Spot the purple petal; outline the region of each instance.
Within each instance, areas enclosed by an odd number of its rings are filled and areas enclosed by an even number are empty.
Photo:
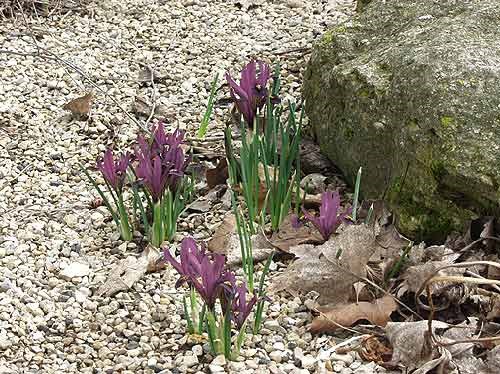
[[[302,227],[302,223],[300,222],[299,218],[296,214],[292,214],[290,218],[291,224],[294,229],[300,229],[298,228]]]

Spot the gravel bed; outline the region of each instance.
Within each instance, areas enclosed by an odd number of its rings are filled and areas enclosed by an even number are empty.
[[[327,336],[311,336],[306,327],[311,318],[303,300],[287,295],[274,295],[261,336],[248,336],[239,361],[227,363],[223,358],[208,355],[206,341],[189,341],[185,336],[180,292],[174,289],[175,275],[170,268],[147,275],[130,290],[108,298],[98,297],[95,292],[118,261],[139,251],[134,243],[121,243],[105,208],[91,208],[95,195],[79,169],[78,163],[91,165],[108,144],[126,148],[136,137],[139,129],[116,104],[130,112],[136,96],[151,99],[153,91],[151,84],[138,81],[138,75],[146,64],[154,69],[159,78],[154,86],[156,103],[170,127],[179,126],[193,134],[201,118],[213,75],[231,68],[234,73],[251,57],[263,58],[269,62],[282,61],[285,96],[300,98],[301,74],[308,55],[300,52],[329,26],[350,17],[353,6],[349,0],[328,1],[296,0],[267,1],[169,0],[100,0],[81,12],[28,17],[29,28],[22,17],[0,23],[0,49],[18,52],[0,56],[0,373],[183,373],[214,372],[265,373],[320,373],[329,370],[338,373],[372,373],[384,370],[360,361],[357,354],[333,355],[323,353],[340,339]],[[213,210],[207,213],[185,216],[180,225],[182,235],[208,236],[224,212]],[[73,119],[61,106],[92,89],[96,95],[88,120]],[[223,108],[218,108],[216,121],[220,128],[210,128],[209,136],[220,134]],[[83,71],[86,77],[62,63],[61,59]],[[282,264],[275,263],[272,268],[277,272]],[[39,58],[38,53],[48,55],[51,59]],[[85,77],[93,81],[100,89],[93,87]]]

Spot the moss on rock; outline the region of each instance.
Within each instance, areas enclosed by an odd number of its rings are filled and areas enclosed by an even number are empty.
[[[304,90],[307,111],[321,147],[353,184],[358,167],[363,166],[364,174],[362,190],[367,198],[385,197],[398,216],[398,224],[402,232],[414,238],[435,241],[443,239],[450,230],[461,230],[467,220],[481,214],[500,213],[500,117],[498,113],[500,106],[500,8],[495,5],[497,0],[479,0],[469,3],[446,0],[440,2],[393,0],[389,2],[373,0],[359,16],[349,23],[331,28],[315,46],[305,75]]]

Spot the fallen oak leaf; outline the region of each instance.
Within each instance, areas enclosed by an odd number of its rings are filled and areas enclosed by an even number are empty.
[[[325,243],[300,252],[299,258],[294,262],[281,274],[271,280],[270,289],[275,292],[285,290],[291,293],[306,293],[314,290],[320,294],[318,301],[321,305],[328,304],[333,305],[347,303],[353,290],[353,284],[367,275],[367,263],[374,253],[379,249],[372,229],[365,225],[349,225],[341,227],[338,234],[333,236]],[[292,247],[289,252],[295,253]]]
[[[216,228],[214,233],[210,239],[207,244],[209,250],[215,253],[226,254],[230,239],[236,232],[236,219],[233,213],[229,212],[224,216],[223,220]]]
[[[225,184],[228,178],[229,178],[228,167],[227,159],[225,157],[220,159],[215,168],[207,169],[205,174],[208,187],[211,189],[220,184]]]
[[[367,320],[373,324],[384,327],[390,319],[391,313],[395,311],[398,306],[393,297],[387,295],[372,302],[362,302],[343,305],[332,307],[320,307],[316,310],[321,314],[313,320],[310,327],[311,333],[323,333],[336,331],[340,326],[349,327],[353,325],[358,321],[363,320]]]
[[[392,356],[392,349],[383,344],[376,336],[372,335],[362,339],[358,352],[363,360],[368,361],[372,361],[381,364],[390,361]]]
[[[82,96],[74,99],[70,101],[63,106],[63,109],[67,110],[71,112],[73,116],[87,116],[90,112],[91,105],[93,98],[93,94],[94,93],[90,92]]]
[[[319,244],[324,242],[320,234],[317,229],[309,227],[308,225],[302,225],[298,228],[294,228],[292,222],[292,215],[288,215],[283,220],[277,232],[274,232],[269,240],[273,245],[284,252],[289,253],[291,248],[303,244]]]
[[[233,213],[227,212],[223,221],[216,229],[212,238],[208,241],[207,246],[209,250],[215,253],[226,255],[226,263],[231,267],[242,263],[241,251],[241,244],[236,227],[236,219]],[[269,243],[266,237],[265,239],[262,233],[259,233],[251,237],[252,245],[252,255],[255,262],[266,260],[275,250]]]

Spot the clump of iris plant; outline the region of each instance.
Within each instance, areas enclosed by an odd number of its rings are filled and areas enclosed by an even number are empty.
[[[350,208],[340,212],[341,204],[340,194],[336,191],[333,192],[327,191],[322,194],[319,216],[314,216],[303,208],[303,212],[305,219],[311,222],[315,226],[326,242],[334,232],[335,233],[338,228],[341,224],[350,222],[348,217],[351,212]],[[297,219],[294,218],[292,224],[297,227]]]
[[[129,204],[133,207],[133,216],[136,217],[139,209],[144,229],[148,233],[151,245],[159,247],[164,240],[170,240],[174,235],[177,229],[176,222],[185,207],[186,200],[191,196],[192,186],[187,184],[184,177],[185,171],[190,161],[190,157],[186,155],[182,147],[184,140],[184,132],[178,129],[169,134],[165,133],[164,124],[158,123],[150,140],[140,136],[135,147],[134,154],[124,153],[115,157],[111,148],[106,150],[103,157],[97,161],[97,168],[101,173],[109,194],[105,194],[96,181],[87,170],[81,167],[103,200],[119,229],[123,240],[131,240],[134,235],[124,199],[125,181],[127,177],[127,170],[131,170],[128,175],[130,182],[128,186],[132,188],[133,203]]]
[[[135,168],[135,174],[138,181],[143,187],[149,207],[153,212],[151,226],[148,221],[145,226],[151,227],[150,241],[153,246],[159,247],[164,240],[170,240],[176,232],[176,220],[184,208],[180,189],[183,176],[191,158],[186,155],[181,146],[184,141],[184,132],[178,129],[170,134],[166,134],[162,123],[159,123],[154,132],[150,142],[143,137],[139,137],[135,151],[135,157],[137,161]],[[142,199],[136,199],[140,203]],[[143,216],[143,220],[148,218]]]
[[[242,70],[239,84],[233,79],[229,73],[226,73],[225,77],[230,89],[230,94],[239,112],[243,117],[248,126],[253,126],[255,118],[259,110],[263,108],[266,102],[268,95],[267,85],[270,78],[270,69],[269,65],[261,61],[251,61]],[[257,64],[259,68],[259,72],[257,75]]]
[[[246,322],[252,310],[258,301],[258,296],[249,294],[246,284],[242,282],[238,282],[234,273],[225,266],[225,256],[219,254],[209,253],[192,238],[186,238],[181,242],[180,259],[176,260],[168,249],[164,249],[163,259],[172,265],[181,277],[177,280],[176,287],[187,284],[190,289],[191,310],[188,311],[186,299],[184,299],[184,307],[189,333],[202,333],[205,327],[208,334],[211,348],[215,355],[224,354],[227,359],[237,359],[246,331]],[[233,328],[239,332],[234,340],[232,332]],[[203,305],[200,311],[199,302]]]
[[[107,208],[110,212],[114,221],[119,229],[122,240],[128,241],[132,239],[133,235],[124,201],[123,194],[127,169],[129,168],[131,161],[131,156],[128,152],[115,157],[111,148],[107,148],[102,158],[98,160],[96,166],[101,173],[105,183],[108,192],[112,199],[112,203],[107,197],[94,179],[90,175],[87,170],[82,167],[82,169],[98,192]]]

